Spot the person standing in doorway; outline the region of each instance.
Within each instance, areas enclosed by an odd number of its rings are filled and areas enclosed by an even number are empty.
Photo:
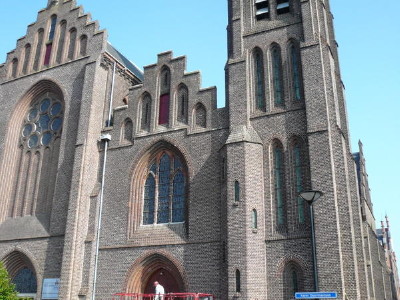
[[[158,281],[155,281],[153,285],[154,285],[155,289],[155,296],[154,300],[163,300],[163,296],[165,292],[164,288],[161,284],[160,285]]]

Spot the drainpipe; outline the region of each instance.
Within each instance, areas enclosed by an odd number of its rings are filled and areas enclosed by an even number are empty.
[[[101,141],[104,142],[104,155],[102,169],[100,198],[98,210],[98,218],[96,234],[95,249],[95,260],[93,274],[93,282],[92,295],[91,299],[95,300],[96,289],[97,277],[98,261],[99,251],[99,243],[102,221],[102,215],[104,195],[105,176],[106,168],[107,154],[109,143],[111,140],[111,134],[102,134],[100,138]],[[106,122],[106,127],[111,126],[112,110],[112,103],[114,91],[115,79],[116,66],[116,62],[114,60],[113,70],[111,90],[110,94],[108,118]]]

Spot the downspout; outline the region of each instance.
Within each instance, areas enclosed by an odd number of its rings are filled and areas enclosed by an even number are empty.
[[[97,275],[98,264],[99,246],[100,235],[102,222],[102,215],[104,195],[105,176],[106,168],[107,154],[109,142],[111,141],[111,134],[102,134],[100,138],[101,141],[104,141],[104,155],[102,168],[101,183],[100,199],[97,214],[98,218],[96,234],[95,255],[95,260],[93,274],[92,300],[95,300],[96,291]],[[109,109],[108,118],[106,122],[106,127],[111,126],[112,110],[112,104],[114,91],[115,79],[116,66],[116,62],[114,61],[113,67],[112,82],[110,96],[109,105]]]

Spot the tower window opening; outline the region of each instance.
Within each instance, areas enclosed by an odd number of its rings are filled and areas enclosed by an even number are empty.
[[[255,1],[256,15],[256,19],[259,20],[265,19],[269,18],[270,14],[269,5],[269,0],[257,0]]]
[[[277,13],[278,15],[288,13],[290,12],[290,9],[289,0],[277,0]]]

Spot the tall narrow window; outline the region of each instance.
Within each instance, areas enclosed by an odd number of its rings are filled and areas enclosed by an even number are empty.
[[[39,29],[37,35],[37,42],[35,56],[34,64],[33,68],[36,72],[38,69],[41,56],[42,47],[44,36],[44,31],[43,29]]]
[[[241,292],[241,281],[240,272],[237,268],[236,270],[235,275],[235,281],[236,285],[235,283],[236,288],[235,289],[237,293]]]
[[[188,90],[186,86],[187,85],[181,84],[179,87],[178,91],[177,102],[177,120],[182,123],[187,123],[188,107],[188,103],[189,99],[188,98]]]
[[[51,208],[52,196],[58,164],[58,156],[63,119],[63,106],[60,100],[54,94],[46,93],[41,97],[36,99],[31,105],[24,118],[20,132],[19,155],[18,167],[15,174],[16,179],[13,197],[13,206],[9,216],[13,217],[23,217],[27,215],[46,214]]]
[[[238,181],[235,181],[234,186],[234,198],[235,202],[239,202],[240,200],[240,185]]]
[[[273,82],[274,98],[274,102],[276,106],[281,106],[284,104],[283,101],[283,85],[282,68],[281,53],[280,48],[276,45],[274,46],[273,46],[271,51],[272,61]]]
[[[303,288],[303,273],[301,267],[296,263],[292,261],[288,263],[285,267],[283,277],[283,282],[284,286],[283,286],[285,293],[284,298],[285,300],[289,300],[294,299],[295,293],[301,291]]]
[[[290,5],[289,0],[277,0],[277,13],[278,15],[283,14],[290,12]]]
[[[274,176],[275,198],[276,203],[277,225],[280,226],[285,225],[285,214],[284,191],[284,165],[283,152],[283,148],[280,144],[276,143],[274,147],[274,151],[273,155],[274,161]]]
[[[12,60],[11,67],[11,76],[12,78],[16,78],[18,73],[18,60],[19,59],[15,58]]]
[[[123,142],[127,142],[131,143],[133,140],[133,122],[130,120],[132,119],[127,118],[124,122],[123,126],[122,139]]]
[[[207,124],[207,115],[206,110],[203,104],[202,103],[198,103],[195,108],[195,123],[196,127],[205,128],[206,128]]]
[[[170,87],[171,83],[170,72],[169,68],[165,66],[162,70],[160,74],[160,92],[159,113],[159,125],[167,125],[169,122],[169,117],[170,95]]]
[[[296,46],[292,43],[289,48],[290,56],[291,67],[291,71],[292,87],[294,96],[294,100],[299,101],[302,99],[302,87],[301,78],[300,65],[300,61],[299,52]]]
[[[301,148],[299,144],[297,143],[296,143],[293,148],[294,171],[295,177],[295,190],[297,198],[297,211],[298,219],[299,223],[304,223],[305,219],[304,210],[304,201],[298,194],[303,191],[303,172]]]
[[[80,56],[86,56],[87,48],[87,37],[86,35],[82,35],[80,39],[80,46],[79,53],[80,51]]]
[[[51,22],[49,30],[48,40],[46,43],[46,51],[44,61],[44,65],[49,65],[50,61],[53,43],[53,42],[55,31],[57,20],[57,16],[55,15],[54,14],[51,18]]]
[[[259,20],[265,19],[269,18],[270,14],[269,4],[269,0],[255,0],[256,19]]]
[[[180,158],[176,155],[168,151],[157,154],[148,169],[147,176],[144,187],[143,210],[143,225],[174,223],[180,223],[185,221],[186,197],[186,171]]]
[[[256,229],[258,228],[257,217],[257,211],[258,210],[254,209],[252,211],[252,229]]]
[[[73,60],[75,56],[76,39],[77,33],[76,29],[74,28],[72,28],[69,33],[69,41],[68,54],[68,58],[69,60]]]
[[[265,103],[265,95],[264,72],[263,53],[260,48],[256,48],[253,55],[254,57],[254,71],[255,91],[256,107],[258,110],[265,111],[266,106]]]
[[[56,61],[57,63],[61,63],[63,60],[64,50],[65,46],[65,39],[67,24],[65,20],[62,20],[60,24],[60,33],[58,41],[58,45],[57,52]]]
[[[22,72],[23,74],[27,74],[30,61],[31,53],[31,45],[29,44],[28,43],[25,47],[24,60]]]
[[[140,119],[141,117],[141,128],[139,128],[143,131],[149,131],[150,129],[150,125],[151,107],[152,103],[151,96],[147,93],[146,93],[142,96],[141,109],[141,114]]]

